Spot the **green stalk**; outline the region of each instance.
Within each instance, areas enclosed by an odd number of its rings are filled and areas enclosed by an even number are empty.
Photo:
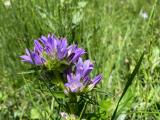
[[[70,102],[69,106],[71,115],[72,114],[76,115],[77,113],[77,106],[78,108],[77,103],[77,96],[73,94],[71,95],[70,96],[69,104]]]

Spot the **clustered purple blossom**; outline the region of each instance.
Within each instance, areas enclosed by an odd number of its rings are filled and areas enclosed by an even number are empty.
[[[75,65],[75,71],[71,72],[71,71],[68,72],[67,77],[68,82],[66,83],[65,84],[66,88],[67,86],[67,91],[65,92],[77,93],[82,92],[86,92],[92,90],[94,86],[95,86],[99,83],[102,78],[102,76],[101,75],[97,75],[94,79],[92,79],[89,77],[89,73],[93,70],[93,64],[89,61],[91,60],[86,60],[83,62],[82,58],[79,58],[78,62]]]
[[[23,62],[26,62],[40,66],[41,65],[46,65],[49,59],[53,61],[59,61],[57,62],[65,61],[72,67],[65,71],[67,71],[66,80],[67,78],[67,83],[64,83],[65,89],[66,87],[65,93],[79,93],[92,90],[100,81],[102,79],[102,75],[98,75],[93,79],[90,78],[89,74],[93,69],[94,67],[90,60],[82,60],[81,56],[86,53],[84,49],[80,48],[78,48],[78,46],[74,44],[68,46],[67,41],[65,38],[58,38],[53,35],[50,35],[49,33],[48,37],[42,36],[38,40],[34,40],[34,47],[33,51],[28,49],[26,49],[26,54],[22,56],[20,56]],[[73,71],[72,66],[74,66],[74,70]]]
[[[67,62],[71,62],[75,63],[81,56],[81,55],[85,54],[85,50],[81,48],[77,48],[79,47],[77,45],[73,45],[67,46],[67,40],[64,38],[57,39],[54,35],[48,35],[48,37],[43,36],[37,40],[34,41],[34,50],[32,51],[28,49],[26,49],[26,55],[20,56],[21,57],[23,62],[28,62],[32,64],[39,65],[45,64],[48,61],[44,58],[43,54],[46,53],[50,58],[55,59],[61,60],[66,59],[69,61]]]

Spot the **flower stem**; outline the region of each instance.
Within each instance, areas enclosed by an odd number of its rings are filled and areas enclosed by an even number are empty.
[[[69,105],[70,110],[71,114],[72,114],[76,115],[77,113],[77,106],[78,108],[77,100],[77,96],[73,95],[70,95],[70,102],[69,100],[70,106]]]

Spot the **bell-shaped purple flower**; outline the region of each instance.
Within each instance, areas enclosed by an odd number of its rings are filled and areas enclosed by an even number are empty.
[[[92,80],[91,79],[89,86],[88,84],[88,89],[89,91],[93,89],[101,80],[102,79],[102,75],[100,75],[102,74],[98,75]]]
[[[93,64],[89,61],[91,60],[86,60],[83,62],[82,58],[79,58],[79,59],[76,65],[76,72],[80,74],[82,78],[83,76],[83,78],[86,77],[93,69]]]
[[[45,49],[47,54],[50,55],[54,55],[57,51],[57,44],[58,38],[57,38],[53,35],[48,35],[48,36],[49,37],[41,36],[40,40],[44,45],[44,49]]]
[[[71,73],[67,74],[67,77],[68,83],[65,83],[65,85],[69,90],[70,92],[74,93],[79,92],[80,88],[84,85],[80,82],[81,77],[80,74],[77,74],[75,75]]]
[[[57,40],[57,54],[59,60],[60,58],[60,60],[66,57],[67,53],[67,40],[65,38],[61,38],[58,42]]]
[[[90,81],[93,83],[90,83],[94,85],[94,86],[98,84],[102,78],[102,75],[98,75],[92,80]]]
[[[42,57],[36,52],[31,51],[27,49],[26,50],[26,55],[19,56],[21,57],[23,62],[27,62],[32,64],[39,65],[44,64],[46,60]]]
[[[68,45],[68,51],[67,56],[69,59],[70,55],[71,57],[74,52],[78,47],[77,45],[70,45],[69,47]]]
[[[43,50],[43,46],[36,40],[34,40],[34,52],[38,54],[42,54]]]
[[[82,55],[86,53],[84,49],[80,48],[79,49],[77,45],[70,45],[68,48],[68,52],[67,56],[69,61],[75,63]]]

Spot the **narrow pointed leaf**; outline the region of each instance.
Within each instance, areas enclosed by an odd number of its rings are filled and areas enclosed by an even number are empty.
[[[139,69],[144,56],[144,52],[143,52],[138,62],[135,67],[128,80],[126,84],[122,94],[118,102],[115,110],[111,118],[111,120],[115,120],[116,115],[118,108],[119,104],[127,91],[129,87],[132,83],[133,80],[135,76],[138,72]]]

